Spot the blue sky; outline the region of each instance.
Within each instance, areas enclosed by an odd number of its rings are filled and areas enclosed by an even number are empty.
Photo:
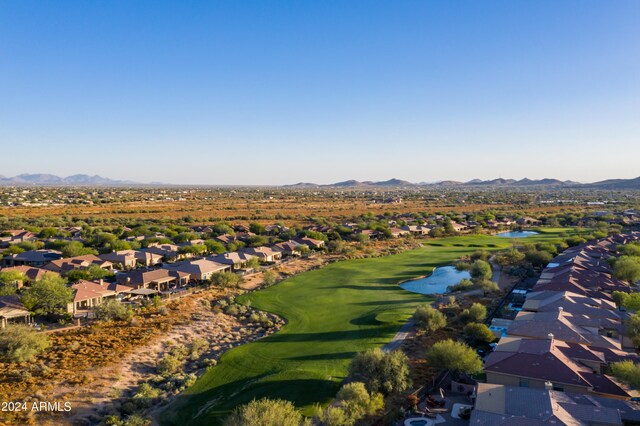
[[[3,0],[0,9],[0,174],[7,176],[30,172],[62,174],[88,173],[123,179],[201,184],[279,184],[306,181],[325,183],[346,179],[375,180],[395,177],[412,181],[508,177],[552,177],[583,181],[637,177],[640,171],[640,1],[517,1],[157,1],[56,1]]]

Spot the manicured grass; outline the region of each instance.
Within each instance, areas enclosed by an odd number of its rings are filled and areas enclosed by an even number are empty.
[[[287,325],[278,333],[262,340],[241,346],[226,353],[216,367],[209,369],[198,381],[163,412],[159,418],[164,425],[219,424],[234,407],[265,396],[290,400],[307,412],[314,403],[326,404],[332,400],[345,376],[349,362],[357,352],[386,344],[413,312],[418,304],[428,302],[433,298],[404,291],[396,284],[402,281],[429,274],[435,266],[445,265],[458,258],[479,249],[496,249],[510,247],[511,240],[490,236],[463,236],[429,241],[424,247],[389,257],[338,262],[288,279],[273,287],[246,295],[241,299],[251,301],[253,307],[278,314],[287,319]],[[547,241],[558,236],[558,232],[549,232],[526,240],[534,242]]]

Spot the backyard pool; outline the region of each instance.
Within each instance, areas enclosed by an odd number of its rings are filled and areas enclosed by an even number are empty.
[[[407,426],[431,426],[435,423],[432,420],[423,418],[412,418],[405,420],[404,425]]]
[[[524,238],[528,237],[532,235],[537,235],[538,233],[539,232],[531,231],[507,231],[509,232],[504,232],[496,234],[497,237],[504,238]]]
[[[447,292],[447,287],[457,284],[463,279],[470,279],[470,274],[466,271],[460,271],[451,265],[434,269],[431,275],[427,277],[405,282],[399,285],[404,289],[415,293],[426,294],[441,294]]]

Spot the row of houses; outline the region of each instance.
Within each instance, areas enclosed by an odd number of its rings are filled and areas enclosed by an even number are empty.
[[[493,320],[491,329],[501,338],[494,350],[485,360],[486,383],[478,384],[475,408],[472,413],[471,424],[478,425],[544,424],[619,425],[640,421],[640,409],[629,400],[635,395],[628,387],[607,374],[609,364],[626,360],[636,363],[640,362],[632,341],[626,335],[624,323],[629,314],[618,309],[612,299],[612,291],[629,292],[633,290],[628,284],[613,277],[611,268],[606,260],[616,255],[618,245],[640,240],[640,232],[610,237],[569,249],[552,260],[526,298],[521,310],[513,320]]]
[[[124,250],[98,255],[86,255],[69,258],[62,258],[59,252],[48,250],[36,250],[9,257],[13,262],[1,271],[16,271],[22,273],[27,279],[13,283],[18,289],[31,282],[39,280],[47,273],[65,276],[71,271],[82,270],[95,266],[115,274],[114,282],[100,281],[81,281],[72,285],[73,299],[68,308],[69,312],[75,314],[92,309],[110,297],[124,300],[177,290],[186,286],[192,282],[201,282],[211,279],[212,275],[219,272],[243,272],[251,260],[255,259],[264,264],[273,264],[288,256],[300,256],[303,252],[303,246],[321,249],[324,245],[324,241],[303,237],[268,246],[243,248],[239,251],[177,261],[178,247],[166,244],[154,246],[143,250]],[[13,316],[5,321],[24,317],[11,312]]]

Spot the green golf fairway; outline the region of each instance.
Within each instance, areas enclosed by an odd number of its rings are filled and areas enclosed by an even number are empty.
[[[370,348],[379,347],[390,341],[401,326],[412,314],[418,304],[433,301],[431,297],[405,291],[398,286],[399,282],[428,274],[437,266],[445,265],[462,256],[480,249],[497,249],[510,247],[512,240],[490,236],[463,236],[426,240],[424,247],[387,257],[336,262],[318,270],[310,271],[288,279],[272,287],[245,295],[241,300],[250,300],[253,307],[280,315],[288,321],[281,331],[267,338],[235,348],[223,355],[217,366],[211,368],[190,388],[165,409],[158,418],[164,425],[208,425],[221,423],[234,407],[262,397],[288,399],[307,413],[314,403],[327,404],[333,399],[346,375],[349,362],[356,353]],[[573,229],[547,229],[540,234],[519,241],[528,243],[558,241],[560,234],[574,233]]]

